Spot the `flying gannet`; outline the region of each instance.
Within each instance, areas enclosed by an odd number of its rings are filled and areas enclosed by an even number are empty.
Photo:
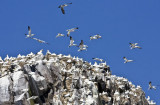
[[[31,29],[29,25],[28,28],[28,34],[24,34],[26,35],[26,38],[30,38],[34,36],[34,34],[31,34]]]
[[[65,31],[69,31],[67,33],[67,37],[69,37],[71,32],[73,32],[78,29],[79,29],[77,26],[76,28],[72,28]]]
[[[156,90],[156,86],[152,86],[151,81],[149,82],[149,86],[148,90],[152,89]]]
[[[57,38],[58,37],[62,37],[66,35],[59,33],[58,34],[56,37]]]
[[[70,43],[69,47],[73,46],[77,46],[77,44],[74,44],[74,41],[72,37],[70,35]]]
[[[102,38],[101,37],[99,34],[97,34],[93,36],[90,36],[90,40]]]
[[[94,60],[101,61],[99,62],[104,62],[104,60],[103,59],[95,58],[91,58]]]
[[[139,46],[138,45],[137,47],[138,43],[129,43],[132,50],[133,49],[138,48],[139,49],[143,49]]]
[[[87,51],[88,46],[86,44],[85,46],[83,40],[81,40],[81,42],[78,47],[80,48],[78,51],[86,50]]]
[[[65,7],[69,5],[69,4],[73,4],[71,3],[68,3],[61,5],[57,8],[61,8],[62,13],[65,14],[64,6]]]
[[[122,58],[126,61],[124,63],[132,62],[134,60],[129,60],[125,57]]]

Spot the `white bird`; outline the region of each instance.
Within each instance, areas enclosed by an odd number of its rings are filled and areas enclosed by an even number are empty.
[[[91,58],[94,60],[101,61],[99,62],[104,62],[104,60],[103,59],[95,58]]]
[[[68,6],[68,5],[73,3],[69,3],[61,5],[57,8],[61,8],[62,13],[65,14],[65,12],[64,7]]]
[[[26,38],[30,38],[34,36],[34,34],[31,34],[31,29],[29,25],[28,28],[28,34],[24,34],[26,35]]]
[[[129,43],[132,50],[133,49],[138,48],[139,49],[143,49],[139,46],[138,45],[137,47],[138,43]]]
[[[71,32],[73,32],[78,29],[79,29],[77,26],[76,28],[72,28],[65,31],[69,31],[67,33],[67,37],[69,37]]]
[[[85,46],[83,40],[81,40],[81,42],[78,47],[80,48],[78,51],[86,50],[87,51],[88,46],[86,44]]]
[[[42,40],[35,38],[31,38],[35,40],[36,40],[40,43],[41,43],[50,44]]]
[[[20,95],[19,96],[16,100],[15,98],[15,102],[18,101],[23,100],[24,96],[27,92],[25,92]]]
[[[151,89],[152,89],[156,90],[156,86],[152,86],[151,81],[149,82],[149,86],[148,90]]]
[[[28,102],[29,100],[38,98],[38,96],[33,96],[27,99]]]
[[[122,58],[126,61],[124,63],[132,62],[134,60],[129,60],[125,57]]]
[[[70,35],[70,43],[69,47],[73,46],[77,46],[77,44],[74,44],[74,41],[72,37]]]
[[[99,34],[97,34],[93,36],[90,36],[90,40],[102,38],[101,37]]]
[[[20,91],[24,92],[28,92],[30,90],[28,89],[23,89]]]
[[[58,33],[58,36],[57,34],[56,38],[59,37],[63,37],[64,35],[65,34]]]

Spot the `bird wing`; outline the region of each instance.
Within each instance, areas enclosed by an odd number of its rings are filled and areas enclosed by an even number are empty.
[[[70,35],[70,40],[74,40],[73,39]]]
[[[29,25],[28,28],[28,35],[31,35],[31,29]]]
[[[128,60],[128,62],[132,62],[134,60]]]
[[[68,30],[67,36],[68,38],[70,34],[70,30]]]
[[[138,45],[138,43],[133,44],[136,45]]]
[[[61,7],[61,10],[64,15],[65,13],[65,11],[63,7]]]
[[[33,38],[31,39],[38,40],[37,38]]]

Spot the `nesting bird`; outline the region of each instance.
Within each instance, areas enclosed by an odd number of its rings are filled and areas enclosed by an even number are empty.
[[[27,99],[28,102],[29,100],[38,98],[38,96],[33,96]]]
[[[88,46],[86,44],[85,46],[83,40],[81,40],[81,42],[78,47],[80,48],[78,51],[86,50],[87,51]]]
[[[132,62],[134,60],[129,60],[125,57],[122,58],[126,61],[124,63]]]
[[[150,89],[152,89],[156,90],[156,87],[154,85],[153,87],[150,80],[149,85],[148,91]]]
[[[29,25],[28,28],[28,34],[24,34],[26,35],[26,38],[30,38],[34,36],[34,34],[31,34],[31,29]]]
[[[104,60],[103,59],[95,58],[91,58],[94,60],[101,61],[99,62],[104,62]]]
[[[90,36],[90,40],[102,38],[101,37],[99,34],[97,34],[93,36]]]
[[[65,14],[64,6],[65,7],[69,5],[69,4],[73,4],[71,3],[68,3],[61,5],[57,8],[61,8],[62,13]]]
[[[67,47],[76,46],[78,45],[73,43],[75,42],[74,41],[72,37],[70,35],[70,45]]]
[[[74,28],[72,28],[65,31],[69,31],[67,33],[67,37],[69,37],[71,32],[73,32],[78,29],[80,28],[76,27]]]
[[[58,34],[56,37],[57,38],[58,37],[62,37],[66,35],[59,33]]]
[[[137,47],[138,43],[129,43],[132,50],[133,49],[138,48],[139,49],[143,49],[139,46],[138,45]]]

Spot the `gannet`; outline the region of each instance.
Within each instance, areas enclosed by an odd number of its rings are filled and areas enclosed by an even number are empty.
[[[86,50],[87,51],[88,46],[86,44],[85,46],[83,40],[81,40],[81,42],[78,47],[80,48],[78,51]]]
[[[73,4],[71,3],[67,3],[62,5],[61,5],[57,8],[61,8],[62,13],[65,14],[64,7],[68,6],[69,4]]]
[[[27,99],[28,102],[30,99],[35,99],[39,97],[37,96],[33,96]]]
[[[78,45],[73,43],[75,42],[74,41],[72,37],[70,35],[70,45],[67,47],[76,46]]]
[[[71,36],[70,35],[70,32],[74,32],[76,29],[80,29],[77,27],[76,28],[72,28],[65,31],[69,31],[67,33],[67,37]]]
[[[137,43],[129,43],[131,48],[132,49],[133,49],[137,48],[142,49],[140,46],[136,46],[139,44]]]
[[[30,38],[34,36],[34,34],[31,34],[31,29],[29,25],[28,28],[28,34],[24,34],[26,35],[26,38]]]
[[[104,60],[103,59],[95,58],[91,58],[94,60],[101,61],[99,62],[104,62]]]
[[[90,36],[90,40],[102,38],[101,37],[99,34],[97,34],[93,36]]]
[[[35,38],[31,38],[35,40],[36,40],[40,43],[41,43],[50,44],[42,40]]]
[[[58,37],[62,37],[66,35],[59,33],[58,34],[56,37],[57,38]]]
[[[125,57],[122,58],[126,61],[123,63],[131,62],[134,60],[129,60]]]
[[[150,89],[155,89],[156,91],[156,87],[154,85],[153,87],[150,80],[149,85],[148,91]]]

